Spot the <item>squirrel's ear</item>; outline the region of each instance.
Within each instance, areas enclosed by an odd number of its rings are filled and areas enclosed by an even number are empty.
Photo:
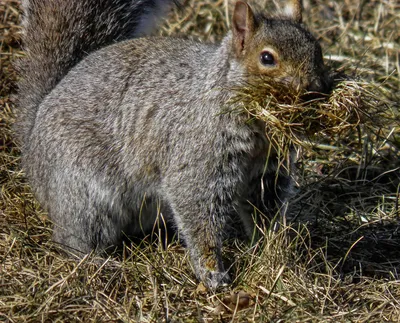
[[[243,1],[237,1],[233,12],[232,21],[233,45],[237,55],[240,56],[244,48],[246,43],[250,37],[254,34],[256,26],[256,20],[253,11],[247,3]]]
[[[298,23],[301,23],[302,21],[302,7],[301,0],[289,0],[286,5],[284,11],[285,15],[292,19]]]

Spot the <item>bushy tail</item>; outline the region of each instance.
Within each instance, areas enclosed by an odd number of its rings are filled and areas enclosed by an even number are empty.
[[[43,99],[69,71],[76,64],[84,57],[95,50],[117,41],[149,33],[157,22],[160,15],[164,14],[172,3],[178,4],[178,0],[23,0],[24,17],[23,22],[23,43],[27,56],[17,64],[20,74],[16,131],[20,143],[24,146],[29,137],[36,115],[37,108]]]

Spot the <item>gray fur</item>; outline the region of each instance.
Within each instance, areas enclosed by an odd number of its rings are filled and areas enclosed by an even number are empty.
[[[269,145],[262,122],[249,122],[246,115],[226,111],[226,103],[233,93],[229,89],[257,76],[249,72],[248,64],[232,49],[235,36],[229,33],[220,44],[207,44],[175,38],[142,38],[125,41],[94,51],[112,42],[109,37],[89,30],[90,20],[80,20],[81,16],[67,23],[63,20],[50,24],[45,8],[52,0],[34,0],[30,4],[25,23],[26,33],[39,32],[58,22],[60,32],[67,37],[67,41],[41,38],[34,45],[35,35],[27,43],[29,58],[22,71],[21,98],[21,112],[17,129],[22,140],[23,164],[36,196],[55,224],[53,240],[86,253],[94,249],[101,250],[120,245],[123,235],[135,236],[151,231],[160,209],[162,216],[176,226],[189,251],[196,274],[208,287],[215,288],[228,281],[221,258],[221,247],[228,223],[236,213],[248,235],[253,234],[254,222],[250,201],[267,214],[273,208],[263,209],[262,182],[267,200],[282,205],[291,189],[290,169],[279,168],[272,154],[265,171]],[[299,83],[322,87],[325,78],[319,44],[301,26],[285,20],[270,21],[259,16],[256,40],[279,47],[279,27],[287,32],[284,55],[290,63],[305,66]],[[144,7],[153,1],[135,1],[56,0],[67,19],[71,14],[65,7],[74,7],[73,14],[102,2],[109,5],[102,14],[109,17],[117,10],[117,4],[133,11],[124,18],[135,27]],[[122,38],[131,33],[117,18],[102,22],[114,32],[108,34]],[[82,45],[76,23],[89,33],[86,37],[89,44]],[[54,54],[44,51],[44,42],[54,43]],[[44,24],[34,24],[36,15],[42,17]],[[295,52],[296,46],[302,50],[301,56]],[[87,47],[92,53],[84,58]],[[98,13],[95,9],[90,15],[97,17]],[[294,33],[301,41],[291,38]],[[44,57],[32,58],[42,53]]]

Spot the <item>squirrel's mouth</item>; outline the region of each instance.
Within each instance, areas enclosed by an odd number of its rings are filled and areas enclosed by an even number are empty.
[[[305,88],[306,92],[301,96],[301,100],[308,101],[325,98],[330,95],[335,85],[335,80],[341,79],[341,76],[336,72],[332,70],[326,69],[322,76],[311,79],[311,81]]]
[[[332,90],[333,81],[330,76],[328,72],[327,72],[320,76],[306,78],[294,77],[285,77],[279,80],[279,83],[283,84],[296,93],[300,94],[300,96],[304,101],[306,97],[307,98],[317,98],[324,97],[329,94]]]

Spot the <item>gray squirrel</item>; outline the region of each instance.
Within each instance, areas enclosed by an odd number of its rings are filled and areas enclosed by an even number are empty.
[[[273,211],[263,207],[265,198],[279,207],[284,205],[292,187],[290,169],[279,169],[273,154],[268,156],[269,143],[265,134],[265,125],[260,121],[249,122],[246,114],[223,111],[233,95],[233,89],[265,76],[312,91],[326,92],[329,82],[319,43],[303,26],[300,0],[289,1],[284,15],[274,18],[254,13],[246,1],[237,1],[233,10],[231,31],[217,45],[170,37],[148,37],[161,15],[178,2],[170,0],[24,0],[23,41],[27,55],[19,64],[20,75],[16,133],[21,146],[22,164],[35,195],[54,223],[53,240],[79,252],[103,251],[119,245],[125,236],[136,237],[151,230],[160,216],[175,227],[189,252],[196,276],[209,288],[214,289],[230,281],[222,260],[222,246],[231,218],[240,219],[239,227],[251,237],[257,223],[253,210],[255,206],[267,214]]]

